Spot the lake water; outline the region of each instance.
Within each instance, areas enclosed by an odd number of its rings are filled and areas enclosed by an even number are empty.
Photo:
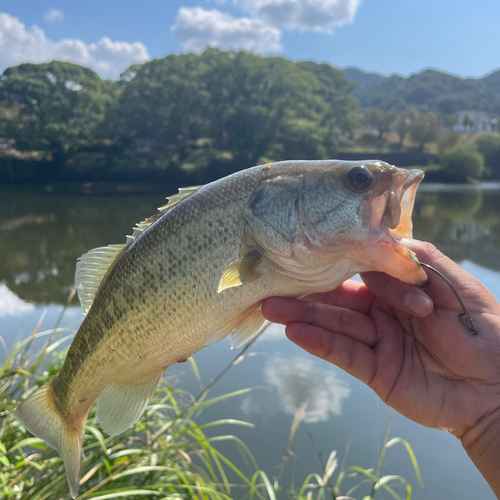
[[[216,429],[220,433],[234,433],[248,444],[260,467],[271,476],[276,475],[286,446],[294,414],[304,401],[309,401],[305,419],[326,460],[332,450],[337,450],[341,460],[348,441],[352,438],[346,465],[375,466],[390,410],[364,385],[330,364],[312,357],[287,340],[281,327],[272,325],[252,347],[245,359],[215,386],[210,395],[217,395],[249,387],[256,388],[248,394],[222,402],[202,414],[201,420],[228,418],[245,420],[256,424],[254,428],[229,427]],[[164,196],[71,196],[19,193],[0,193],[0,334],[9,348],[17,338],[29,336],[43,315],[41,330],[53,328],[72,287],[76,259],[91,248],[124,241],[134,223],[154,213],[156,208],[164,203]],[[414,213],[415,237],[431,241],[482,282],[500,299],[500,185],[465,187],[423,185],[419,190]],[[396,446],[388,450],[383,473],[400,474],[412,484],[415,499],[495,499],[493,494],[462,449],[458,440],[447,433],[421,427],[395,413],[390,437],[398,436],[409,441],[417,456],[426,487],[425,493],[419,489],[410,461],[403,449]],[[294,440],[293,455],[287,470],[289,479],[293,461],[297,485],[310,473],[322,471],[318,457],[312,446],[305,427],[301,425]],[[229,341],[225,340],[194,355],[204,383],[208,384],[234,357]],[[198,384],[188,364],[169,367],[168,374],[178,378],[181,387],[194,394],[199,392]],[[76,298],[65,313],[62,325],[72,325],[76,330],[83,317]],[[220,449],[244,468],[233,445],[222,445]],[[5,356],[0,344],[0,363]]]

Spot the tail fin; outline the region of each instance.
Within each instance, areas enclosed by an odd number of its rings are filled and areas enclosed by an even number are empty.
[[[33,434],[43,440],[50,446],[58,451],[65,465],[67,479],[72,497],[76,498],[78,491],[81,471],[82,449],[86,417],[77,424],[73,421],[69,427],[56,407],[53,400],[52,385],[48,383],[38,390],[21,404],[15,411],[14,416]]]

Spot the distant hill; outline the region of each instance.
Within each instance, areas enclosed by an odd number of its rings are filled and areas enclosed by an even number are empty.
[[[500,115],[500,70],[493,73],[482,79],[462,78],[430,69],[405,78],[398,75],[387,77],[374,73],[366,73],[358,69],[348,68],[343,71],[348,78],[358,83],[359,87],[352,94],[359,99],[362,108],[377,107],[384,109],[390,109],[407,110],[415,108],[422,112],[435,112],[445,115],[451,115],[462,110],[481,110],[494,115]]]
[[[500,93],[500,69],[488,75],[482,79],[482,82],[488,86],[493,90],[498,93]]]
[[[346,68],[342,70],[346,76],[349,80],[354,81],[359,85],[358,89],[364,89],[379,83],[388,77],[381,75],[377,73],[367,73],[359,69],[355,68]]]

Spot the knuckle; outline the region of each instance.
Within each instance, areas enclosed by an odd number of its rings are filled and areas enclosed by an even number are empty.
[[[354,343],[352,340],[348,345],[350,346],[346,349],[345,360],[346,358],[345,365],[345,371],[350,372],[354,366],[356,357],[356,352],[355,348]]]
[[[441,253],[434,244],[433,244],[429,242],[422,242],[422,246],[426,253],[432,256],[436,255],[440,255]]]
[[[351,315],[350,313],[347,309],[343,308],[340,311],[339,319],[339,323],[338,327],[339,333],[346,334],[348,334],[351,330]]]
[[[304,323],[309,324],[313,324],[315,320],[316,314],[316,309],[315,304],[311,302],[306,302],[307,306],[305,310],[305,316]]]

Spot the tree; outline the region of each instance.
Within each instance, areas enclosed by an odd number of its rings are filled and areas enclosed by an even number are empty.
[[[401,149],[403,145],[405,139],[409,131],[411,123],[411,115],[405,112],[400,112],[397,116],[396,126],[396,130],[399,136],[399,149]]]
[[[119,131],[120,137],[126,142],[136,138],[155,138],[158,149],[167,150],[173,161],[182,161],[195,155],[197,159],[214,156],[194,154],[201,143],[218,151],[227,151],[240,168],[254,164],[268,154],[277,159],[302,157],[320,158],[335,151],[339,136],[351,128],[357,102],[348,94],[352,86],[341,72],[329,66],[312,63],[296,63],[281,57],[264,57],[244,51],[221,51],[210,47],[201,54],[172,54],[164,58],[150,61],[141,66],[133,66],[122,75],[122,89],[115,113],[117,126],[111,128]]]
[[[454,114],[453,115],[449,115],[445,117],[444,121],[444,125],[450,129],[452,130],[458,125],[459,125],[458,115]]]
[[[500,133],[486,133],[478,135],[475,139],[476,147],[483,157],[485,166],[489,171],[489,175],[496,179],[500,178]]]
[[[319,83],[319,87],[313,92],[321,97],[328,107],[323,109],[323,113],[321,116],[321,126],[327,126],[329,137],[337,139],[340,132],[341,134],[352,135],[355,128],[361,126],[361,117],[356,110],[358,106],[357,100],[350,96],[350,95],[356,85],[347,79],[343,72],[325,63],[319,64],[309,61],[297,62],[298,67],[315,75],[316,78]]]
[[[96,128],[104,121],[106,108],[112,99],[114,87],[112,82],[103,80],[93,70],[68,62],[54,61],[50,63],[36,64],[24,64],[8,68],[4,71],[0,81],[0,97],[2,106],[9,110],[10,118],[5,131],[6,136],[15,140],[16,148],[22,150],[41,150],[51,154],[55,163],[60,167],[70,155],[80,147],[93,142]]]
[[[241,168],[255,164],[276,142],[281,135],[288,119],[297,117],[314,120],[318,125],[320,109],[325,106],[324,101],[313,92],[320,87],[314,75],[302,70],[294,63],[281,57],[263,57],[247,52],[222,52],[215,49],[208,49],[200,56],[206,63],[206,71],[204,77],[210,97],[208,111],[210,135],[218,148],[229,150]]]
[[[181,152],[183,157],[187,154],[182,148],[205,135],[206,123],[203,111],[206,107],[209,97],[202,79],[203,67],[201,59],[198,55],[190,53],[177,55],[171,54],[161,59],[154,59],[142,65],[134,65],[121,75],[121,92],[115,108],[110,117],[111,126],[109,131],[114,131],[115,136],[127,144],[134,139],[154,140],[160,150],[169,151],[173,154]]]
[[[484,162],[474,143],[470,142],[465,144],[461,144],[451,149],[447,150],[441,155],[439,159],[442,171],[448,178],[451,182],[455,181],[464,182],[471,178],[477,179],[481,177],[484,171]]]
[[[465,130],[466,130],[473,127],[474,125],[474,121],[470,116],[466,114],[463,119],[462,121],[462,125]]]
[[[373,126],[378,132],[378,136],[380,140],[383,140],[385,135],[390,131],[392,125],[398,116],[394,110],[385,111],[382,109],[373,107],[368,109],[365,113],[365,120],[367,124]]]
[[[328,65],[309,62],[296,63],[281,57],[263,57],[246,51],[226,51],[210,48],[199,54],[176,54],[130,66],[121,76],[118,82],[103,80],[93,71],[71,63],[27,64],[7,69],[0,83],[0,111],[5,109],[7,137],[15,138],[17,149],[43,151],[43,161],[24,162],[17,171],[31,172],[54,167],[53,174],[65,172],[66,178],[147,180],[166,179],[185,182],[189,176],[205,182],[268,159],[322,158],[334,155],[343,136],[352,133],[359,117],[356,112],[357,102],[349,94],[353,86],[340,71]],[[11,167],[4,163],[0,175]]]
[[[429,113],[427,114],[420,114],[415,116],[412,121],[409,128],[409,134],[413,142],[417,143],[418,150],[421,154],[424,150],[425,144],[436,141],[439,137],[441,126],[441,120],[433,113]]]

